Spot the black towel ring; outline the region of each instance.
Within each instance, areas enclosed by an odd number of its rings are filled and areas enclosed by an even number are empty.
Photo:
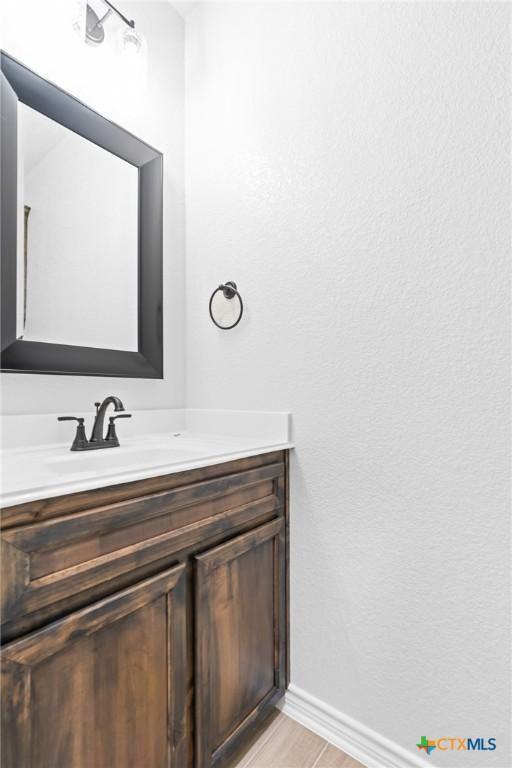
[[[209,313],[213,323],[219,328],[223,330],[228,330],[234,328],[241,320],[243,313],[243,304],[242,299],[237,289],[236,283],[232,281],[227,281],[227,282],[218,286],[211,295],[209,303]],[[235,322],[228,326],[220,324],[213,316],[212,307],[213,301],[215,296],[218,292],[222,292],[226,300],[231,300],[237,295],[240,305],[240,312]]]

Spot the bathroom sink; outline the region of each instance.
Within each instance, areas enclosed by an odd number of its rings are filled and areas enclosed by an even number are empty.
[[[79,452],[70,452],[64,456],[53,456],[46,459],[45,464],[49,470],[60,474],[95,473],[109,473],[113,470],[118,470],[170,465],[181,462],[192,461],[201,454],[200,450],[189,445],[176,445],[165,443],[161,445],[121,446],[120,447]]]
[[[9,429],[17,439],[22,433],[25,441],[18,446],[4,447],[0,452],[0,500],[4,507],[121,483],[127,483],[225,462],[291,446],[288,441],[259,435],[261,416],[257,414],[245,427],[239,412],[211,414],[204,421],[205,429],[187,429],[173,424],[171,418],[165,425],[159,412],[148,415],[138,412],[136,429],[128,421],[119,431],[120,446],[79,451],[70,451],[74,430],[58,427],[59,440],[43,442],[45,434],[55,437],[55,415],[27,417],[21,425],[16,416]],[[222,422],[220,426],[233,434],[225,434],[215,431],[215,418]],[[193,427],[204,426],[192,412],[189,417]],[[153,431],[156,423],[162,427],[162,431]],[[283,421],[288,425],[288,415],[285,413]],[[35,433],[37,441],[30,438]],[[34,421],[38,430],[34,433]]]

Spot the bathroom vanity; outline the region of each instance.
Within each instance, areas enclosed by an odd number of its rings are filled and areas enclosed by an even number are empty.
[[[98,403],[91,432],[82,397],[74,413],[33,415],[27,402],[22,416],[2,416],[1,579],[2,768],[202,768],[225,765],[250,732],[284,694],[288,678],[288,414],[179,410],[124,412],[123,402],[112,394]],[[164,378],[163,274],[163,153],[0,51],[2,191],[2,279],[0,368],[10,374],[57,374],[121,378],[126,393],[128,380]],[[91,385],[91,404],[100,387]],[[146,402],[152,402],[154,390],[148,389]]]
[[[287,684],[287,610],[288,450],[277,450],[222,463],[15,504],[3,510],[1,531],[2,565],[2,764],[6,768],[204,768],[223,765],[282,696]]]

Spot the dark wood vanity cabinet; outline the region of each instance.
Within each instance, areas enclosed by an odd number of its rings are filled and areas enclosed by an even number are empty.
[[[180,565],[97,602],[8,645],[2,655],[3,719],[2,725],[3,745],[2,766],[76,767],[124,766],[132,768],[187,765],[187,750],[182,723],[176,723],[177,728],[169,729],[167,723],[184,711],[186,693],[183,666],[186,660],[185,599],[182,577],[184,566]]]
[[[230,755],[283,695],[287,682],[287,452],[276,452],[191,471],[5,508],[2,521],[2,768],[203,768],[227,765]]]
[[[285,688],[285,607],[284,600],[285,560],[284,522],[279,518],[196,557],[196,589],[195,612],[196,638],[195,672],[196,690],[196,744],[198,765],[216,765],[239,739],[241,734],[261,713],[269,710],[282,695]]]

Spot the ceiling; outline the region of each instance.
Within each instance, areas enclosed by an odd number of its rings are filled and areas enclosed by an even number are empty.
[[[200,4],[194,0],[184,0],[176,2],[170,0],[170,3],[178,13],[184,17],[186,17],[194,8]]]

